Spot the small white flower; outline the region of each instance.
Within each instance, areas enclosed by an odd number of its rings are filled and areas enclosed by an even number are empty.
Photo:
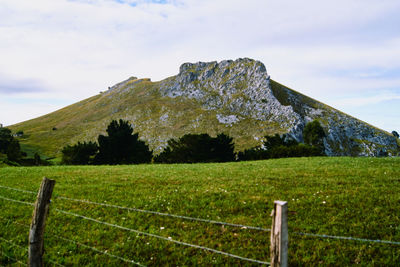
[[[166,228],[164,227],[160,227],[161,230],[164,230]]]
[[[172,240],[172,237],[168,237],[168,239]]]
[[[326,204],[326,201],[322,201],[323,204]]]

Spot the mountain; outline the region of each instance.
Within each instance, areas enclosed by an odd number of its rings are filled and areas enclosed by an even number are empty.
[[[375,156],[385,154],[397,154],[399,150],[397,139],[389,133],[379,129],[271,80],[263,63],[247,58],[233,61],[186,63],[180,66],[179,74],[157,82],[146,79],[130,78],[111,87],[104,92],[44,116],[10,126],[15,131],[22,130],[26,134],[20,141],[25,147],[38,148],[42,154],[49,156],[58,156],[63,146],[85,140],[95,140],[100,133],[104,134],[107,126],[112,119],[124,119],[130,121],[142,140],[145,140],[156,153],[160,152],[170,138],[176,138],[188,133],[208,133],[213,136],[219,133],[226,133],[233,137],[238,150],[260,145],[265,135],[288,133],[298,141],[302,141],[302,131],[306,123],[315,119],[319,120],[327,135],[324,141],[327,154],[332,156],[347,155]]]

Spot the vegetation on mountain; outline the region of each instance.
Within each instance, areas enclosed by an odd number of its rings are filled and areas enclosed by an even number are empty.
[[[172,139],[168,140],[168,144],[161,153],[154,157],[148,146],[142,141],[138,139],[139,133],[133,133],[133,129],[129,122],[121,119],[111,121],[106,130],[109,136],[99,135],[98,142],[79,142],[74,145],[68,145],[63,148],[62,153],[62,164],[73,165],[106,164],[114,165],[117,164],[128,164],[149,163],[153,160],[156,163],[192,163],[225,162],[249,160],[257,160],[275,158],[320,156],[324,155],[323,151],[323,140],[324,134],[321,126],[315,121],[308,123],[305,128],[306,136],[311,144],[306,144],[300,143],[287,134],[280,135],[266,136],[262,145],[236,153],[233,138],[223,133],[213,137],[205,133],[201,134],[187,134],[177,139]]]
[[[322,152],[324,150],[324,146],[323,139],[326,135],[323,128],[318,120],[314,120],[314,121],[307,123],[304,128],[303,133],[303,137],[306,144],[313,146],[320,147]]]
[[[133,133],[133,129],[128,121],[120,119],[119,121],[113,120],[108,126],[106,130],[109,136],[99,135],[98,140],[99,148],[99,152],[95,157],[96,164],[108,164],[112,165],[117,164],[127,164],[150,163],[153,156],[147,144],[139,139],[139,133]]]
[[[41,159],[38,153],[35,153],[33,158],[27,158],[27,152],[22,151],[20,143],[18,139],[14,137],[11,130],[4,127],[0,127],[0,165],[17,166],[27,166],[50,165],[47,161]],[[24,134],[20,132],[14,136],[20,136]]]
[[[0,127],[0,153],[4,153],[3,154],[7,153],[8,147],[13,139],[12,133],[10,129],[4,127]]]
[[[289,142],[285,141],[286,136],[284,134],[281,138],[278,134],[274,136],[266,136],[267,141],[265,141],[263,146],[254,147],[243,151],[238,153],[238,161],[259,160],[277,158],[301,157],[305,157],[322,156],[324,155],[320,148],[316,146],[312,146],[307,144],[299,143],[297,141],[293,140]],[[280,142],[272,143],[266,145],[269,139],[281,140]]]
[[[74,145],[68,145],[63,148],[62,153],[62,163],[69,165],[107,164],[113,165],[118,164],[134,164],[151,162],[153,156],[147,145],[138,138],[138,133],[133,133],[133,129],[129,123],[121,119],[119,121],[113,120],[108,126],[106,131],[108,135],[107,136],[99,134],[98,139],[98,144],[95,142],[79,142]]]
[[[397,138],[399,138],[400,137],[398,133],[396,131],[392,131],[392,135],[396,137]]]
[[[19,142],[15,139],[13,138],[9,144],[8,143],[7,152],[7,159],[10,161],[19,162],[22,158],[23,156]]]
[[[90,142],[78,142],[77,144],[73,145],[68,145],[63,148],[62,153],[62,164],[71,165],[84,165],[93,164],[94,162],[94,157],[97,153],[99,149],[97,143],[89,141]]]
[[[249,160],[258,160],[274,158],[300,157],[323,156],[324,155],[324,149],[323,138],[326,136],[318,121],[313,121],[306,124],[303,135],[307,143],[300,143],[287,134],[280,135],[276,134],[273,136],[264,136],[265,140],[262,145],[248,149],[238,153],[238,160],[242,161]]]
[[[168,142],[168,146],[158,155],[154,159],[155,162],[160,163],[187,163],[210,162],[224,162],[235,161],[235,156],[233,139],[227,135],[223,134],[218,134],[215,138],[211,137],[207,134],[187,134],[176,140],[171,138]]]

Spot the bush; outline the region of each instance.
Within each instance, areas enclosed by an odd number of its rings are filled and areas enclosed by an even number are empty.
[[[324,155],[320,147],[306,144],[299,143],[295,140],[286,135],[279,136],[277,133],[273,136],[265,136],[265,140],[262,147],[254,147],[238,153],[238,160],[242,161],[251,160],[258,160],[274,158],[301,157],[318,156]]]
[[[7,158],[9,161],[18,162],[20,161],[23,155],[21,151],[20,145],[19,143],[16,139],[12,139],[10,143],[7,148]]]
[[[160,163],[186,163],[209,162],[226,162],[235,160],[234,146],[233,139],[227,135],[221,134],[214,138],[211,137],[207,134],[187,134],[176,140],[171,138],[168,142],[168,145],[163,152],[158,155],[154,158],[154,161]]]
[[[6,154],[9,145],[13,139],[12,135],[11,134],[11,130],[7,128],[1,127],[0,130],[0,153],[2,153]]]
[[[238,160],[240,161],[259,160],[266,159],[268,158],[268,154],[267,151],[259,146],[258,146],[248,149],[247,149],[242,152],[243,151],[238,152]]]
[[[307,123],[303,131],[303,138],[305,143],[311,145],[316,146],[323,145],[323,139],[326,135],[321,125],[318,120],[314,120],[314,121]]]
[[[85,165],[93,163],[94,156],[95,156],[98,150],[98,145],[94,142],[78,142],[77,144],[72,146],[68,145],[63,148],[62,153],[62,162],[63,164],[72,165]],[[41,162],[40,156],[36,154],[35,153],[34,161],[37,162]]]
[[[139,140],[138,132],[133,134],[133,129],[127,121],[121,120],[118,121],[114,120],[108,125],[107,130],[108,136],[99,135],[98,139],[99,147],[99,152],[95,158],[95,164],[130,164],[147,163],[151,161],[153,155],[148,146],[143,141]]]

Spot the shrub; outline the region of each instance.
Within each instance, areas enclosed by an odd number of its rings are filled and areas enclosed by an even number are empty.
[[[307,123],[303,131],[303,137],[304,141],[306,144],[320,148],[322,154],[324,150],[325,150],[323,140],[326,135],[321,125],[318,120],[314,120],[314,121]]]
[[[133,129],[127,121],[121,120],[118,121],[114,120],[108,125],[107,130],[108,136],[99,135],[98,139],[99,147],[99,152],[95,158],[95,164],[109,164],[113,165],[116,164],[147,163],[151,161],[153,155],[148,146],[143,141],[139,140],[138,132],[133,134]]]
[[[11,134],[11,130],[7,128],[2,128],[4,127],[0,128],[0,153],[7,153],[7,150],[9,145],[13,139],[12,135]]]
[[[21,151],[20,145],[18,141],[16,139],[12,139],[7,148],[7,158],[9,161],[18,162],[20,161],[23,155]]]
[[[273,136],[265,136],[265,140],[262,147],[254,147],[238,153],[238,160],[242,161],[245,160],[258,160],[274,158],[299,157],[320,156],[324,155],[319,146],[312,146],[307,144],[299,143],[295,140],[285,134],[281,136],[277,134]]]
[[[219,134],[214,139],[207,134],[187,134],[176,140],[171,138],[168,142],[168,145],[163,152],[158,155],[154,158],[154,161],[160,163],[186,163],[209,162],[226,162],[235,160],[234,146],[233,139],[227,135],[223,134]]]
[[[62,153],[62,163],[69,165],[85,165],[93,163],[94,156],[95,156],[98,150],[98,145],[94,142],[79,142],[72,146],[68,145],[63,148]],[[40,155],[36,154],[34,158],[35,163],[41,163]]]

